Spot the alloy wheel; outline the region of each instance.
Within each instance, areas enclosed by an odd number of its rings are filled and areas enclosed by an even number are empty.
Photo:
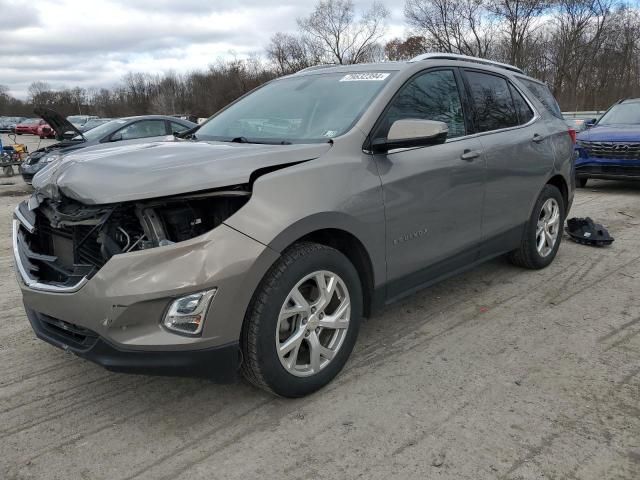
[[[300,377],[307,377],[315,374],[325,368],[335,358],[343,343],[349,326],[351,311],[350,297],[345,282],[335,273],[323,270],[314,272],[306,276],[296,284],[286,297],[279,314],[275,338],[277,353],[283,367],[291,374]]]
[[[558,238],[560,227],[560,209],[557,201],[553,198],[548,198],[542,206],[537,224],[536,233],[536,247],[539,255],[544,258],[548,256],[553,250],[556,244]]]

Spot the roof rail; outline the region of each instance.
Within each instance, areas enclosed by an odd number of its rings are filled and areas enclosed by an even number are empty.
[[[424,60],[439,59],[463,61],[473,62],[505,69],[522,74],[525,74],[522,70],[514,66],[507,64],[481,58],[451,53],[426,53],[417,56],[410,60],[410,62],[416,62]]]
[[[307,67],[296,72],[294,73],[296,74],[304,72],[306,72],[328,68],[338,66],[335,64],[320,64],[322,65],[318,65]]]

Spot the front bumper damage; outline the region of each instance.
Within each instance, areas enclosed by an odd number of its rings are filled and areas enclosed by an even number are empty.
[[[221,382],[233,381],[240,363],[239,341],[243,318],[253,292],[266,271],[278,257],[278,253],[245,235],[223,224],[198,237],[170,245],[114,255],[95,274],[76,277],[72,283],[62,286],[40,281],[29,265],[30,257],[37,254],[29,250],[26,238],[38,229],[17,208],[13,226],[13,246],[17,272],[27,315],[37,336],[51,344],[115,371],[135,373],[205,377]],[[171,332],[162,326],[162,320],[171,301],[175,298],[216,287],[217,293],[207,312],[202,333],[198,336],[186,336]]]

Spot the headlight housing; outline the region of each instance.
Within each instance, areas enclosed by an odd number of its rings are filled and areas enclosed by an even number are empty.
[[[185,335],[194,336],[200,335],[202,331],[207,310],[218,289],[213,287],[213,289],[192,294],[178,298],[173,301],[164,317],[163,322],[164,327],[171,331]]]

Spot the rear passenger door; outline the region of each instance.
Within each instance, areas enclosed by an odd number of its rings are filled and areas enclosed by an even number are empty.
[[[554,164],[554,155],[547,128],[520,90],[507,78],[490,72],[464,68],[464,75],[472,106],[475,129],[479,133],[478,138],[482,144],[486,162],[487,176],[483,214],[483,231],[484,243],[480,256],[487,256],[516,248],[520,242],[524,226],[529,218],[532,208]]]
[[[479,140],[471,136],[466,122],[464,88],[457,69],[432,69],[418,74],[406,82],[390,102],[371,134],[371,140],[386,138],[392,123],[402,119],[421,119],[441,121],[448,125],[449,131],[446,143],[424,147],[395,149],[383,154],[374,155],[382,182],[386,220],[387,270],[389,280],[387,295],[392,298],[414,287],[419,286],[475,260],[481,239],[481,221],[485,174],[484,161]]]

